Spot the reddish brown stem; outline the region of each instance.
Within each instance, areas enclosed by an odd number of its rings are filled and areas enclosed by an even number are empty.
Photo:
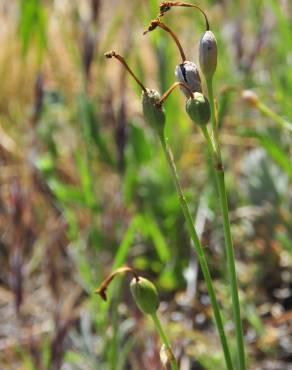
[[[122,56],[118,54],[114,51],[109,51],[111,52],[107,52],[104,54],[106,58],[110,59],[111,58],[116,58],[127,70],[132,76],[142,89],[143,91],[147,93],[147,90],[140,80],[137,77],[130,68]]]
[[[182,60],[182,62],[186,61],[186,57],[182,46],[176,35],[167,25],[162,22],[161,22],[159,18],[154,19],[156,20],[151,21],[151,22],[148,28],[143,34],[144,35],[147,33],[152,31],[158,27],[162,28],[164,30],[170,34],[175,42],[179,50]]]
[[[136,271],[132,268],[128,266],[124,266],[122,267],[117,269],[110,274],[100,285],[95,291],[95,293],[99,294],[104,301],[108,300],[107,299],[106,291],[109,285],[116,275],[117,275],[124,272],[129,272],[133,274],[136,281],[139,281],[139,277]]]
[[[175,6],[180,7],[190,7],[198,9],[203,15],[205,19],[206,25],[206,30],[209,30],[210,28],[209,22],[206,14],[200,7],[194,4],[187,3],[183,2],[165,1],[160,4],[160,16],[162,16],[173,7]]]
[[[158,106],[161,106],[168,97],[173,91],[176,87],[181,86],[182,86],[187,89],[190,94],[191,98],[193,96],[193,92],[191,90],[188,85],[182,82],[175,82],[161,97],[157,103]]]

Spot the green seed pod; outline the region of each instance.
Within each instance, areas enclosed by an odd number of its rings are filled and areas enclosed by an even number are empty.
[[[159,105],[160,95],[156,90],[151,89],[151,90],[147,89],[147,92],[143,91],[142,94],[142,101],[143,111],[144,117],[146,121],[160,136],[163,135],[165,124],[165,114],[163,108]]]
[[[208,122],[210,118],[210,107],[208,99],[201,93],[195,92],[194,94],[194,98],[189,98],[186,103],[186,110],[192,121],[201,126],[206,125]]]
[[[199,50],[199,58],[200,66],[201,70],[207,79],[212,78],[217,66],[217,42],[215,37],[213,33],[209,30],[205,32],[200,41]]]
[[[200,77],[198,68],[196,64],[192,62],[188,61],[186,61],[176,66],[175,71],[175,75],[178,82],[186,83],[192,92],[202,92],[201,80]],[[181,88],[182,92],[184,93],[187,98],[191,97],[189,92],[186,88],[182,87]]]
[[[144,314],[148,314],[152,315],[158,310],[159,302],[158,293],[155,286],[148,280],[139,276],[139,279],[133,278],[130,285],[131,292],[134,300],[139,308]]]

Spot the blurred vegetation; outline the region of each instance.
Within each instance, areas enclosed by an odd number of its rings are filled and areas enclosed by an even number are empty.
[[[107,273],[127,262],[153,281],[159,289],[162,302],[160,309],[182,369],[223,369],[223,361],[204,282],[198,269],[174,188],[158,142],[142,117],[139,90],[117,63],[106,61],[102,54],[113,48],[126,57],[145,85],[163,92],[174,82],[174,69],[180,58],[173,42],[162,29],[142,37],[150,21],[157,16],[159,1],[93,0],[1,0],[0,5],[0,81],[0,179],[1,183],[0,202],[0,369],[76,369],[135,370],[160,369],[159,342],[150,322],[140,315],[130,296],[127,278],[117,282],[111,291],[109,303],[102,302],[93,292]],[[250,369],[291,369],[292,355],[292,197],[291,132],[243,101],[240,91],[251,88],[270,109],[288,121],[292,122],[292,5],[290,1],[267,0],[205,1],[198,2],[206,10],[219,45],[219,59],[215,82],[222,136],[233,233],[240,285],[240,293]],[[217,199],[203,139],[184,112],[184,99],[177,91],[166,102],[167,131],[188,199],[206,250],[219,297],[227,318],[226,327],[233,338],[229,296],[224,265],[225,259]],[[163,20],[176,31],[190,59],[198,62],[198,41],[204,29],[204,20],[199,13],[175,8]]]

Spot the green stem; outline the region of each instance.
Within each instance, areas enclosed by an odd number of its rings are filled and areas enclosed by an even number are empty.
[[[152,317],[156,328],[161,338],[161,339],[165,346],[169,357],[169,362],[170,360],[172,370],[179,370],[178,367],[177,363],[172,351],[170,343],[163,329],[159,318],[156,312],[150,316]]]
[[[210,102],[212,126],[213,130],[213,142],[210,137],[207,128],[203,128],[203,132],[205,137],[207,136],[208,147],[211,151],[213,159],[213,163],[216,175],[216,180],[220,203],[223,219],[223,223],[225,242],[227,261],[230,283],[232,299],[232,305],[234,321],[236,333],[238,356],[239,370],[246,370],[244,343],[240,309],[235,261],[233,244],[231,234],[228,206],[225,183],[224,176],[224,169],[222,164],[220,146],[218,135],[218,129],[216,120],[214,98],[213,91],[212,80],[206,80],[208,88],[208,93]]]
[[[227,199],[224,176],[224,171],[217,169],[216,174],[217,183],[223,219],[224,234],[225,238],[227,260],[229,275],[230,279],[234,321],[235,321],[236,334],[238,351],[239,363],[239,370],[246,370],[245,359],[244,342],[239,300],[237,278],[233,244],[231,235],[230,224]]]
[[[193,241],[197,257],[199,261],[201,268],[207,287],[208,292],[211,302],[213,309],[215,320],[224,354],[226,365],[228,370],[232,370],[233,368],[228,344],[225,333],[222,319],[218,302],[217,301],[212,281],[207,262],[203,248],[201,244],[194,226],[194,223],[181,186],[177,172],[176,166],[174,161],[172,152],[165,137],[161,136],[160,138],[163,150],[165,154],[178,195],[180,203],[191,237]]]
[[[207,142],[209,152],[212,154],[213,159],[216,158],[217,158],[217,151],[216,146],[214,142],[210,136],[209,132],[208,131],[207,126],[201,126],[202,131],[205,138]]]
[[[211,111],[211,116],[212,130],[214,134],[215,138],[216,137],[218,136],[217,131],[218,133],[218,129],[216,125],[215,106],[213,90],[213,81],[212,77],[210,78],[206,78],[206,82],[208,93],[209,100]]]
[[[256,106],[260,111],[260,112],[274,120],[277,123],[282,127],[292,132],[292,123],[291,123],[271,110],[263,103],[259,102]]]

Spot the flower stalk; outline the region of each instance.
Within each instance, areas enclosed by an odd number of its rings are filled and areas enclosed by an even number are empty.
[[[183,83],[175,83],[161,98],[155,90],[143,89],[142,96],[142,101],[143,111],[145,119],[150,126],[154,128],[160,140],[163,151],[168,164],[173,181],[175,186],[182,211],[192,240],[194,245],[195,251],[206,283],[208,292],[213,310],[215,321],[217,328],[224,355],[227,370],[234,370],[231,358],[230,351],[225,332],[220,308],[216,296],[206,257],[194,225],[194,221],[190,211],[183,191],[180,182],[172,152],[164,133],[165,121],[164,112],[161,105],[173,90]],[[156,317],[152,315],[155,325],[159,327]],[[164,341],[162,332],[160,330],[160,335]],[[127,65],[127,70],[131,69]],[[174,366],[172,370],[177,370]],[[131,75],[133,76],[133,72],[131,70]],[[138,79],[134,77],[136,81]],[[164,344],[168,347],[166,343]]]
[[[212,133],[212,137],[210,137],[207,128],[204,128],[203,133],[207,141],[209,150],[212,155],[214,168],[216,176],[216,184],[219,197],[223,223],[228,272],[230,281],[230,285],[232,300],[232,309],[236,334],[238,361],[239,370],[246,370],[246,366],[243,331],[241,319],[236,268],[233,243],[231,233],[227,195],[226,190],[224,169],[221,158],[221,152],[219,139],[214,97],[212,78],[206,78],[206,80],[211,111]]]
[[[168,361],[171,365],[172,370],[179,370],[177,363],[170,345],[170,343],[167,336],[164,331],[160,320],[157,314],[158,313],[155,313],[151,315],[151,316],[157,331],[165,347],[166,352],[167,356],[167,363]]]
[[[234,252],[230,224],[227,198],[224,175],[224,168],[222,163],[216,111],[214,99],[213,82],[213,76],[216,70],[217,64],[217,42],[215,36],[210,30],[209,24],[207,16],[203,10],[197,6],[192,4],[181,2],[165,1],[160,4],[160,16],[162,16],[174,6],[185,7],[191,7],[199,9],[204,15],[206,23],[206,31],[203,35],[200,41],[199,56],[201,70],[205,77],[208,93],[212,125],[210,137],[207,127],[200,122],[197,106],[192,103],[190,107],[194,110],[186,109],[192,120],[200,126],[206,139],[208,148],[212,156],[214,169],[216,176],[216,184],[220,201],[223,223],[227,261],[229,275],[232,300],[232,307],[237,341],[238,363],[240,370],[246,370],[243,332],[240,311],[236,270]],[[167,150],[166,144],[162,143],[166,152]],[[171,165],[171,155],[168,159]],[[183,203],[183,197],[179,200]],[[175,176],[175,172],[172,174]]]
[[[173,156],[171,149],[168,144],[168,140],[164,136],[160,138],[162,147],[175,185],[182,211],[188,227],[194,246],[205,281],[213,310],[215,321],[218,331],[225,359],[227,369],[232,370],[233,368],[231,357],[227,340],[225,333],[223,322],[218,302],[216,296],[212,280],[206,258],[204,251],[195,228],[194,221],[192,217],[183,191],[180,183],[179,178]]]

